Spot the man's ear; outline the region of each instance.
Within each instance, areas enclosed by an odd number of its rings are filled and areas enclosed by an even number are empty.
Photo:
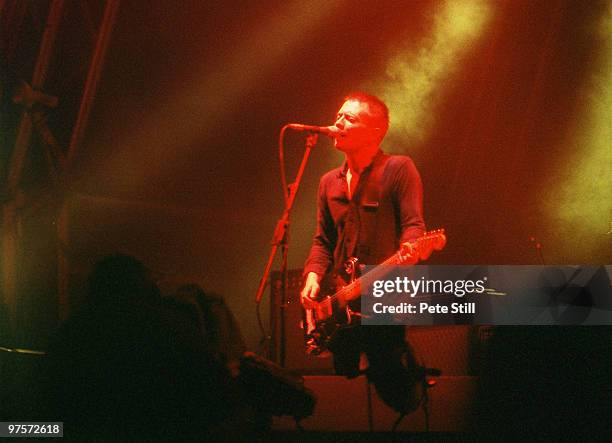
[[[371,129],[373,129],[373,133],[380,144],[381,141],[382,143],[383,135],[383,131],[381,127],[375,127]]]

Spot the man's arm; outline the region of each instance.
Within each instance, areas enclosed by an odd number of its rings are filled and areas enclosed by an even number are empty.
[[[337,235],[333,220],[327,203],[325,177],[323,177],[319,183],[316,233],[304,269],[305,285],[301,293],[302,302],[308,308],[308,301],[315,298],[318,294],[320,289],[319,283],[323,276],[331,269],[333,262],[333,251]]]

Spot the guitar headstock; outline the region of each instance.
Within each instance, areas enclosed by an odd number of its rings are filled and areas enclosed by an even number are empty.
[[[398,253],[400,264],[415,264],[419,261],[428,259],[432,252],[442,250],[446,244],[446,238],[444,229],[436,229],[438,230],[429,231],[417,239],[411,242],[403,243]]]

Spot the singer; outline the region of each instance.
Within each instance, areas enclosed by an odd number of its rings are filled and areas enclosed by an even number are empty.
[[[304,271],[305,282],[301,295],[302,305],[308,309],[321,293],[320,284],[324,275],[338,271],[349,257],[358,257],[360,264],[378,264],[399,249],[400,244],[417,238],[426,232],[422,212],[423,191],[420,176],[412,160],[408,156],[388,155],[381,151],[380,146],[389,126],[389,110],[379,98],[362,92],[347,95],[337,114],[335,124],[334,147],[344,153],[346,161],[339,167],[327,173],[320,179],[318,201],[317,229]],[[350,378],[358,376],[365,363],[362,354],[366,355],[368,367],[365,372],[383,401],[401,414],[417,408],[418,399],[416,392],[425,371],[417,363],[409,346],[405,341],[404,326],[356,326],[339,330],[329,347],[333,353],[336,373]],[[359,312],[358,304],[350,309]]]

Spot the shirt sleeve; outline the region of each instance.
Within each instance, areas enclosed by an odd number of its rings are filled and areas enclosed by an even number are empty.
[[[326,180],[326,175],[320,180],[318,194],[317,221],[316,233],[314,237],[310,252],[305,264],[304,277],[310,272],[314,272],[320,276],[322,276],[331,270],[333,262],[333,253],[337,238],[337,234],[327,201]]]
[[[424,235],[426,229],[423,214],[423,187],[421,179],[417,169],[412,160],[408,157],[404,157],[397,171],[395,186],[395,204],[399,211],[400,224],[401,230],[400,243],[414,240]]]

